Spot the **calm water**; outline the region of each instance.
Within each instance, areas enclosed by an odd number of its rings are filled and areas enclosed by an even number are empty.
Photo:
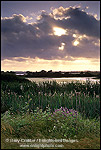
[[[65,82],[63,83],[69,82],[73,82],[71,81],[75,82],[78,81],[83,82],[87,82],[85,81],[90,80],[92,82],[100,81],[100,79],[93,79],[93,77],[74,77],[76,78],[72,77],[70,78],[26,78],[33,82],[39,83],[40,82],[54,81],[59,82],[57,83],[62,83]]]

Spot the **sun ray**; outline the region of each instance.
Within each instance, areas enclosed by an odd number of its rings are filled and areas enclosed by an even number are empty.
[[[61,47],[60,45],[59,50],[63,51],[64,49],[65,43],[61,43]]]
[[[79,41],[75,40],[77,41],[74,41],[73,45],[76,46],[79,44]]]
[[[54,35],[61,36],[61,35],[65,35],[66,34],[66,30],[62,28],[56,27],[53,28],[54,32]]]

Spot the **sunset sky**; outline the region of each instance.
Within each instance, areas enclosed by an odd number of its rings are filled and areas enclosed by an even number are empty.
[[[1,71],[39,71],[43,70],[50,71],[48,70],[59,71],[83,71],[87,70],[96,71],[100,71],[100,1],[2,1],[1,4]]]

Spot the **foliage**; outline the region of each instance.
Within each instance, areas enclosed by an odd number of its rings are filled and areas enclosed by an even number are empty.
[[[61,139],[76,139],[81,140],[79,146],[81,143],[80,147],[71,145],[65,144],[64,149],[69,147],[73,149],[82,148],[99,148],[100,126],[100,104],[99,106],[100,98],[100,85],[98,82],[94,83],[89,82],[83,83],[78,82],[74,83],[59,84],[56,82],[45,82],[37,84],[34,81],[33,83],[29,82],[9,82],[1,81],[1,112],[2,110],[1,119],[1,127],[2,147],[8,149],[12,147],[13,149],[19,147],[18,142],[14,147],[13,143],[4,143],[6,137],[11,139],[15,138],[34,139],[54,139],[52,138]],[[82,141],[82,139],[87,142],[86,143]],[[94,145],[94,140],[96,141]]]
[[[1,80],[5,81],[6,82],[21,82],[19,83],[26,82],[31,82],[29,81],[23,77],[15,75],[14,73],[1,73]]]
[[[88,81],[85,83],[75,82],[77,83],[71,82],[73,83],[59,84],[56,82],[46,82],[40,83],[38,84],[34,82],[32,83],[25,82],[21,83],[17,82],[6,82],[2,81],[1,86],[1,109],[2,113],[6,111],[7,110],[11,110],[11,112],[16,113],[20,113],[28,111],[30,112],[35,110],[38,107],[42,109],[44,111],[48,105],[49,105],[52,112],[55,110],[53,109],[57,109],[61,107],[66,107],[69,109],[74,109],[78,111],[83,115],[86,117],[92,118],[99,117],[100,113],[100,104],[99,106],[100,98],[100,85],[98,82],[94,83],[90,83],[92,82]]]
[[[61,107],[60,109],[57,109],[52,113],[49,107],[48,109],[47,107],[46,111],[41,112],[43,111],[41,109],[37,108],[33,114],[33,112],[29,114],[30,113],[16,115],[12,114],[8,111],[3,114],[2,117],[1,122],[2,120],[2,132],[6,134],[8,132],[14,136],[18,138],[24,138],[28,137],[33,138],[37,135],[37,132],[39,132],[46,138],[67,138],[78,139],[86,137],[88,137],[88,135],[93,134],[98,137],[100,136],[100,120],[92,119],[93,120],[83,118],[80,113],[72,109],[69,109]]]

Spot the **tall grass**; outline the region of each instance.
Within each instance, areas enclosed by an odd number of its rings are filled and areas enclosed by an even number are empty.
[[[51,82],[45,82],[37,84],[38,83],[32,82],[19,83],[15,82],[6,82],[2,81],[1,86],[1,109],[2,113],[6,111],[6,110],[10,110],[13,113],[23,113],[28,111],[29,112],[34,112],[34,110],[38,107],[42,109],[43,111],[46,110],[46,107],[49,106],[52,112],[56,109],[60,108],[61,107],[66,107],[69,109],[74,109],[80,112],[83,116],[91,118],[99,117],[100,113],[100,86],[99,82],[93,83],[89,81],[88,81],[85,83],[78,82],[74,83],[75,82],[63,84],[59,84],[56,82],[55,81]]]
[[[65,149],[86,149],[90,148],[94,149],[99,149],[100,145],[99,139],[100,135],[100,103],[99,105],[100,99],[100,85],[98,82],[94,83],[89,82],[83,83],[78,82],[74,83],[58,84],[57,82],[44,82],[38,84],[34,82],[7,82],[2,81],[1,86],[1,112],[2,110],[1,119],[1,141],[2,149],[19,149],[19,143],[14,143],[6,142],[6,139],[45,139],[69,139],[67,138],[74,139],[78,139],[79,142],[77,143],[63,143]],[[84,140],[84,142],[81,141]],[[79,147],[76,146],[79,145]]]

